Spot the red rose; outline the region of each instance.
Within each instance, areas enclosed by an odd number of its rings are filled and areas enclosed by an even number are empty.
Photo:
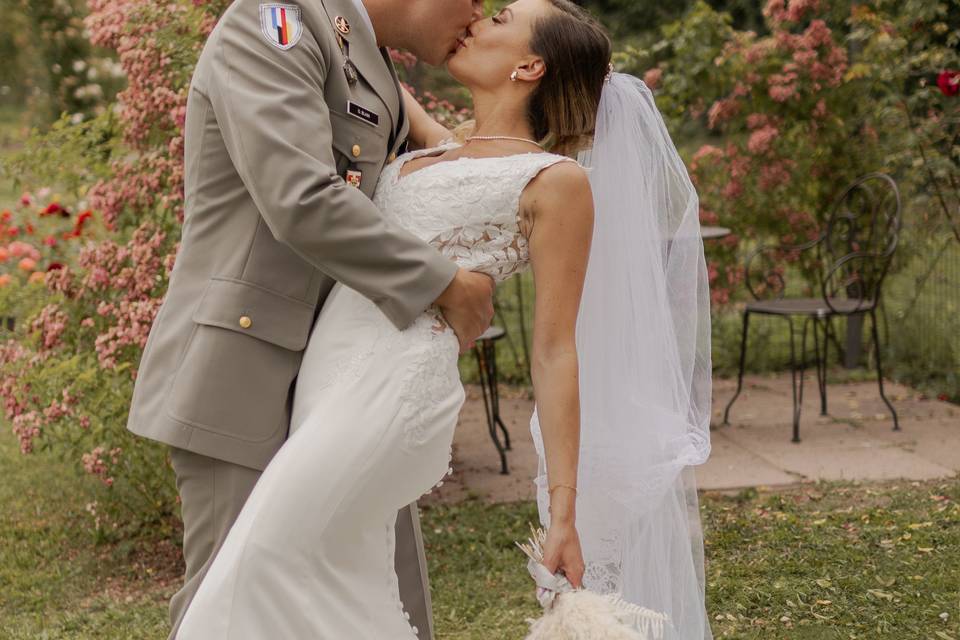
[[[51,262],[48,267],[46,271],[51,271],[61,269],[65,268],[63,264],[58,262]]]
[[[0,221],[5,222],[9,221],[12,217],[12,212],[8,210],[4,210],[0,216]]]
[[[57,239],[52,235],[50,235],[45,238],[44,237],[43,243],[46,245],[51,247],[56,246],[57,242]]]
[[[952,70],[946,70],[939,74],[937,81],[938,86],[944,95],[950,97],[954,97],[960,94],[960,71]]]
[[[41,216],[53,215],[59,213],[63,211],[63,209],[58,203],[54,202],[49,205],[44,209],[40,213]]]
[[[25,226],[25,230],[27,234],[31,234],[32,235],[35,231],[35,229],[31,223],[27,222]]]

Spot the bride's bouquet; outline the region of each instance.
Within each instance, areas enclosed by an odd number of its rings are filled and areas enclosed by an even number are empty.
[[[531,627],[525,640],[664,640],[664,626],[668,619],[666,615],[623,600],[618,594],[599,594],[586,589],[575,589],[562,573],[551,574],[542,563],[546,532],[541,528],[535,528],[531,525],[532,536],[527,543],[515,543],[528,557],[527,567],[537,586],[537,599],[546,612],[537,620],[527,619]]]

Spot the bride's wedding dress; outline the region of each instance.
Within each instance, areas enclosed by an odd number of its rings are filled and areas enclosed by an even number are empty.
[[[457,369],[458,339],[436,311],[424,312],[407,330],[397,330],[373,303],[348,287],[336,285],[322,309],[306,349],[295,392],[290,437],[263,474],[207,574],[180,627],[177,640],[295,639],[328,640],[393,640],[417,638],[400,601],[394,561],[394,533],[398,510],[430,491],[450,472],[451,446],[464,394]],[[406,154],[384,169],[374,200],[382,212],[468,270],[485,272],[499,282],[528,266],[528,248],[517,221],[522,190],[543,170],[568,158],[545,153],[442,161],[401,177],[402,165],[415,158],[441,153],[457,144],[451,142],[438,148]]]

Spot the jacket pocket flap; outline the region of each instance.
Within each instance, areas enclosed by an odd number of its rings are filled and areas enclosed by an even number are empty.
[[[305,348],[311,331],[315,309],[312,305],[243,281],[219,278],[212,278],[193,316],[194,323],[215,326],[236,331],[292,351],[300,351]]]
[[[380,163],[385,162],[387,142],[385,133],[347,115],[331,110],[332,138],[332,146],[349,161],[359,163]],[[358,150],[358,154],[353,153]]]

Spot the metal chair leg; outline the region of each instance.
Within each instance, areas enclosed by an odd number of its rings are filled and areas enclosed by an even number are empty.
[[[898,417],[897,413],[889,399],[887,398],[884,390],[883,375],[879,334],[876,316],[875,309],[870,310],[874,345],[877,367],[878,383],[880,395],[883,400],[892,413],[894,424],[893,431],[900,431]]]
[[[491,387],[491,402],[492,414],[496,423],[503,435],[503,446],[506,451],[512,450],[510,435],[500,416],[498,374],[494,342],[488,343],[487,361],[490,369],[492,382]]]
[[[741,348],[739,364],[737,388],[735,393],[725,408],[723,425],[729,425],[729,413],[732,406],[739,396],[742,390],[745,364],[750,311],[743,311],[743,319]]]
[[[818,390],[821,402],[821,416],[827,416],[827,387],[826,383],[827,369],[827,362],[829,341],[828,336],[828,326],[829,318],[823,318],[823,350],[821,353],[819,336],[820,324],[820,319],[813,319],[814,329],[814,337],[817,373]]]
[[[509,474],[504,446],[500,442],[497,430],[498,426],[497,422],[499,417],[495,410],[497,407],[494,402],[493,395],[496,391],[495,387],[497,382],[495,377],[496,369],[491,367],[489,363],[495,356],[495,352],[484,342],[475,346],[475,352],[478,363],[485,411],[487,419],[489,434],[498,452],[501,463],[501,474],[505,475]]]
[[[803,388],[803,362],[805,358],[805,351],[807,322],[805,321],[803,326],[802,337],[800,365],[798,365],[796,355],[796,334],[792,318],[787,317],[790,333],[790,362],[793,403],[793,435],[792,442],[800,443],[799,426],[802,406]]]

